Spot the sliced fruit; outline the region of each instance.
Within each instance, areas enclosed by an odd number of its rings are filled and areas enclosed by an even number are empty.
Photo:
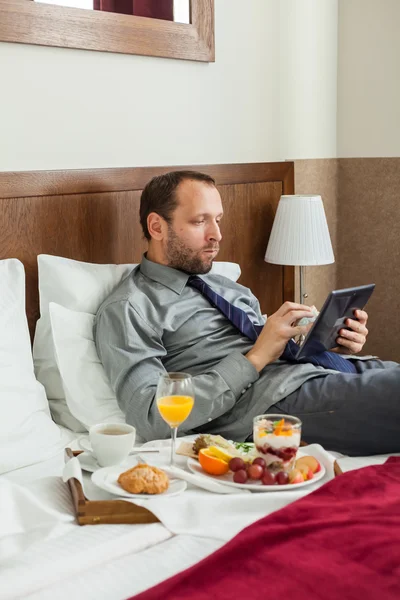
[[[305,480],[304,479],[303,475],[300,470],[296,469],[294,469],[290,471],[289,476],[289,483],[295,484],[297,483],[301,483]]]
[[[307,480],[308,478],[308,474],[310,470],[309,466],[307,464],[301,463],[303,464],[296,464],[296,469],[301,472],[302,475],[304,480]]]
[[[316,458],[312,456],[304,456],[296,460],[295,465],[296,468],[300,468],[301,465],[307,465],[311,470],[314,473],[318,472],[321,468],[320,464]]]
[[[285,420],[281,419],[280,421],[276,423],[274,431],[274,435],[285,436],[291,436],[293,432],[291,426],[287,424],[285,424]]]
[[[229,471],[229,465],[227,461],[221,459],[216,457],[209,452],[209,448],[205,449],[200,449],[198,456],[199,462],[204,471],[210,474],[215,475],[223,475]]]
[[[223,448],[215,446],[211,446],[207,449],[209,454],[224,461],[229,463],[229,462],[235,455],[231,453],[227,450]]]

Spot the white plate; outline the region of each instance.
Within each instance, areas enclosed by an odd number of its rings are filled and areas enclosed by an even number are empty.
[[[119,475],[128,468],[120,465],[118,466],[105,467],[93,472],[91,478],[94,484],[103,489],[111,493],[120,497],[147,499],[151,499],[176,496],[186,490],[188,484],[184,481],[175,479],[170,479],[169,488],[161,494],[132,494],[123,489],[117,482]]]
[[[299,488],[312,484],[320,480],[324,476],[326,471],[324,466],[320,463],[321,469],[312,479],[296,484],[274,485],[264,485],[259,481],[247,480],[253,482],[251,483],[240,484],[233,481],[233,472],[228,472],[227,474],[219,476],[214,476],[206,473],[202,468],[197,460],[189,458],[187,464],[188,468],[197,475],[213,479],[228,486],[259,492],[276,492],[288,490],[289,491],[294,491]],[[306,455],[299,451],[296,458]]]

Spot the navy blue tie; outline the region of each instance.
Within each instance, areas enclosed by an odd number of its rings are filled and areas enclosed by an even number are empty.
[[[254,342],[256,341],[264,325],[258,325],[253,323],[245,311],[235,306],[214,291],[204,280],[197,276],[190,276],[187,283],[190,286],[196,289],[216,308],[244,335]],[[328,351],[324,351],[315,355],[297,360],[295,356],[298,350],[298,346],[293,340],[289,340],[283,353],[280,358],[291,362],[308,363],[342,372],[353,373],[357,372],[353,363],[337,354]]]

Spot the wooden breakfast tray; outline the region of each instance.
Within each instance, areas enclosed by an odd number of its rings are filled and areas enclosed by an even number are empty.
[[[78,524],[82,525],[99,524],[139,524],[160,522],[159,520],[152,512],[147,509],[122,500],[113,500],[91,501],[86,498],[83,492],[81,483],[76,478],[69,478],[68,483],[73,501]],[[65,462],[80,454],[80,451],[73,451],[69,448],[65,448]]]
[[[81,483],[76,478],[69,478],[68,483],[73,501],[78,524],[82,525],[105,524],[139,524],[160,522],[159,520],[152,512],[147,509],[122,500],[113,500],[91,501],[86,498],[83,492]],[[78,455],[82,452],[80,451],[73,451],[69,448],[65,448],[65,462]],[[335,476],[342,474],[342,470],[335,460],[334,465],[334,470]],[[180,448],[178,453],[187,455],[184,448]],[[301,442],[301,446],[306,446],[307,444]]]

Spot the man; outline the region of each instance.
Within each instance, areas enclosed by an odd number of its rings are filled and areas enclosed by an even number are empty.
[[[159,374],[168,371],[185,371],[193,375],[196,395],[194,409],[181,428],[180,433],[208,432],[220,434],[230,439],[245,440],[251,436],[253,416],[267,412],[296,415],[303,421],[303,440],[320,443],[328,449],[355,455],[400,451],[399,421],[400,413],[400,369],[398,364],[373,360],[351,360],[334,353],[325,353],[325,363],[296,363],[286,357],[291,338],[307,331],[307,327],[295,326],[299,318],[312,316],[311,309],[303,305],[287,302],[264,322],[257,300],[248,289],[210,271],[221,241],[220,224],[223,214],[221,199],[213,178],[200,173],[180,171],[153,178],[142,192],[140,211],[141,224],[148,243],[148,251],[142,261],[101,306],[96,317],[95,338],[99,355],[128,423],[134,424],[146,440],[169,437],[169,428],[159,415],[154,398]],[[356,311],[356,319],[349,319],[337,340],[341,354],[354,354],[362,351],[368,331],[366,311]]]

